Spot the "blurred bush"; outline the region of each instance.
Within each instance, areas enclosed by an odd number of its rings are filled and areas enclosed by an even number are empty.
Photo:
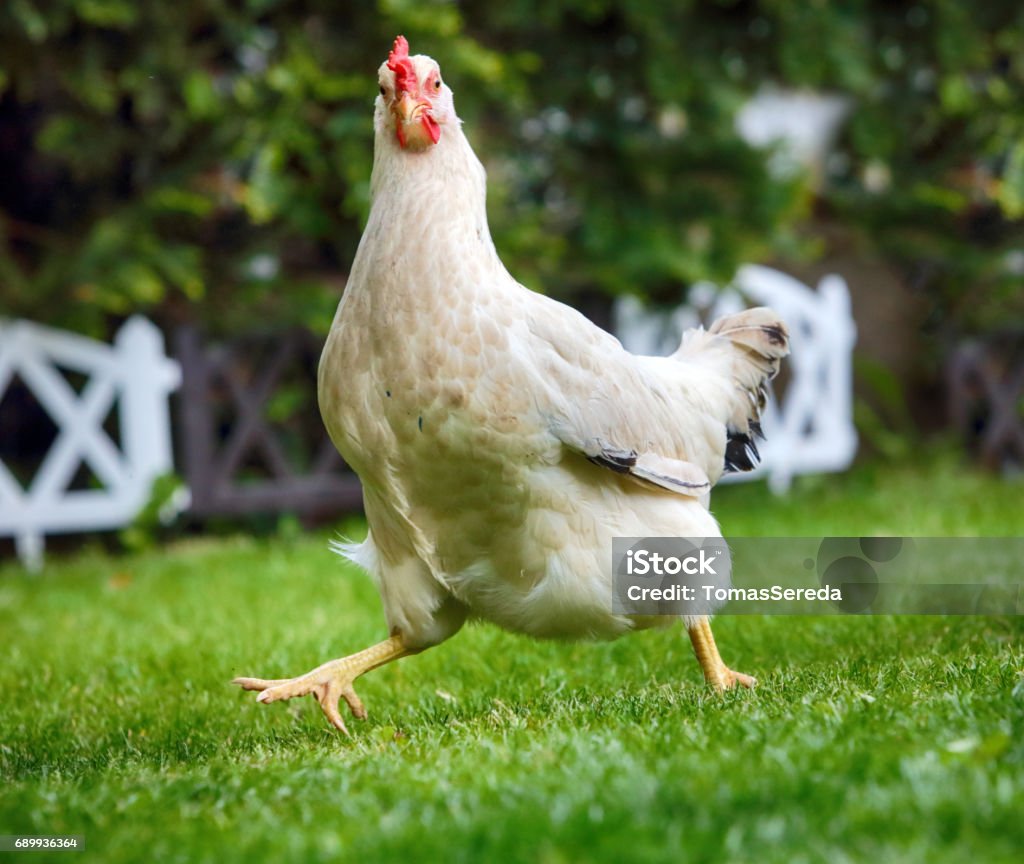
[[[814,255],[807,218],[823,213],[855,226],[866,243],[903,268],[909,280],[934,294],[934,315],[965,330],[1024,318],[1019,288],[1024,275],[1024,7],[1018,2],[735,2],[666,4],[649,0],[509,0],[486,2],[283,0],[6,0],[0,7],[0,141],[6,178],[0,190],[0,311],[94,333],[135,309],[169,322],[198,319],[216,331],[298,321],[326,330],[368,208],[376,70],[398,31],[441,62],[471,139],[490,170],[492,223],[502,256],[521,280],[569,299],[594,289],[669,298],[696,279],[728,280],[739,262]],[[735,111],[765,82],[846,93],[854,100],[851,120],[816,192],[801,174],[770,171],[768,158],[736,135]]]

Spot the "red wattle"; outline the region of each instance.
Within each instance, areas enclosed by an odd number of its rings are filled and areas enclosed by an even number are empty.
[[[438,143],[440,136],[440,129],[438,124],[431,116],[424,116],[422,120],[423,125],[434,144]]]

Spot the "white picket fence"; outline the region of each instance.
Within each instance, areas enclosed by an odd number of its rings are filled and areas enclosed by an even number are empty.
[[[46,534],[116,528],[129,523],[149,499],[154,479],[173,469],[168,396],[181,383],[178,364],[165,356],[163,336],[156,326],[142,317],[133,317],[122,326],[112,345],[24,321],[0,321],[0,400],[16,374],[26,385],[60,430],[26,489],[0,459],[0,535],[14,536],[19,556],[29,569],[40,567]],[[100,488],[73,491],[67,489],[83,461],[101,484]],[[117,401],[121,448],[103,430],[103,422]],[[89,380],[78,394],[59,369],[86,375]]]
[[[849,290],[843,278],[833,274],[822,279],[816,290],[785,274],[763,266],[747,265],[740,269],[734,282],[724,292],[709,284],[693,286],[689,302],[667,313],[649,310],[634,296],[617,299],[614,310],[615,333],[631,352],[652,355],[668,355],[677,349],[682,331],[754,305],[771,305],[789,327],[793,352],[786,362],[789,378],[781,405],[774,397],[770,400],[762,423],[767,440],[758,444],[763,459],[753,472],[728,475],[727,481],[739,481],[767,475],[770,487],[778,493],[787,490],[794,474],[842,471],[850,465],[856,453],[857,438],[853,420],[853,381],[852,354],[857,332],[852,316]]]

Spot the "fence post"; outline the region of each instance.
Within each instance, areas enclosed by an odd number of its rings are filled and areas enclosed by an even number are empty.
[[[119,409],[123,450],[138,479],[134,489],[139,507],[145,504],[151,482],[173,465],[168,397],[180,385],[181,375],[178,364],[164,356],[164,338],[154,323],[135,315],[117,333],[114,342],[123,370],[123,389]]]

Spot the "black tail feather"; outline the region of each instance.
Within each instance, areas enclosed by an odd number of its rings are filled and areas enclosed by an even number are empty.
[[[758,437],[763,437],[759,424],[754,421],[750,424],[755,435],[739,432],[729,432],[725,454],[725,471],[730,472],[749,471],[756,467],[760,459],[760,455],[754,439]]]

